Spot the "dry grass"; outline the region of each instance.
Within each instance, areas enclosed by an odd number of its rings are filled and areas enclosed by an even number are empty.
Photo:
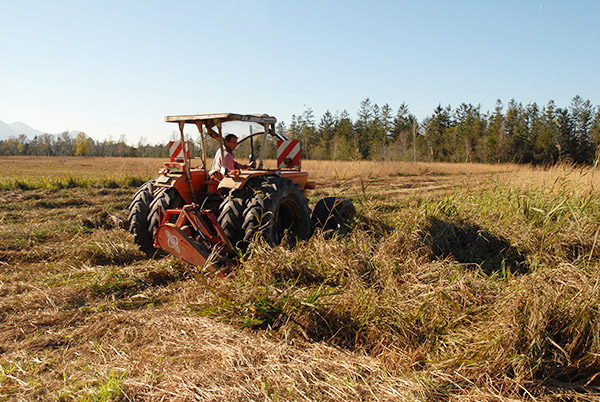
[[[75,157],[39,157],[1,156],[0,163],[6,167],[0,175],[0,180],[17,178],[22,179],[49,177],[92,177],[155,176],[165,160],[160,158],[127,158],[109,157],[97,158]],[[528,171],[532,169],[523,166],[506,164],[499,165],[472,164],[389,162],[357,161],[328,161],[304,160],[303,169],[311,172],[311,176],[320,179],[351,178],[377,176],[469,175],[489,174],[505,172]],[[275,160],[267,160],[264,166],[268,168],[275,168]],[[213,162],[209,159],[208,163]]]
[[[510,175],[505,178],[512,186],[517,186],[524,189],[530,189],[541,188],[547,191],[561,190],[564,189],[576,190],[580,193],[584,193],[597,192],[600,188],[600,174],[597,169],[588,167],[579,168],[571,166],[560,165],[546,168],[542,167],[523,170],[519,171],[517,175]]]
[[[0,162],[4,168],[0,174],[0,181],[12,179],[29,179],[79,177],[89,178],[110,177],[118,179],[129,176],[156,176],[163,163],[164,159],[130,158],[120,158],[116,157],[110,158],[64,157],[33,157],[11,156],[1,156]]]
[[[528,168],[519,165],[507,164],[500,165],[478,164],[429,163],[425,162],[386,162],[364,161],[321,161],[305,160],[301,167],[319,179],[348,178],[358,178],[400,176],[424,176],[428,175],[435,176],[455,176],[476,175],[513,172],[523,170]]]
[[[326,240],[319,234],[290,250],[257,244],[228,279],[213,278],[174,259],[146,260],[122,226],[133,189],[82,187],[54,189],[0,190],[0,376],[0,399],[21,401],[42,400],[78,401],[239,400],[468,400],[598,400],[600,363],[599,277],[600,249],[598,242],[600,208],[594,171],[561,167],[543,170],[516,166],[350,163],[336,163],[337,177],[325,162],[306,161],[304,165],[323,184],[311,196],[311,202],[326,194],[352,197],[360,214],[354,232],[348,237]],[[14,169],[18,178],[58,177],[76,164],[86,178],[111,177],[110,170],[103,171],[97,166],[114,160],[67,158],[39,159],[46,168],[45,177]],[[130,161],[141,169],[135,175],[152,175],[158,162],[136,159],[116,159],[124,169]],[[19,159],[10,166],[38,166],[29,159]]]

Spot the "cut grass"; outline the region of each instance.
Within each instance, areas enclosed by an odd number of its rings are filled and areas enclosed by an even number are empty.
[[[213,316],[226,316],[242,327],[267,328],[280,334],[285,339],[304,338],[311,341],[326,341],[354,351],[362,350],[381,359],[393,373],[417,370],[425,374],[443,372],[444,384],[456,391],[491,384],[507,389],[517,386],[539,396],[556,384],[577,383],[595,389],[596,372],[600,370],[596,311],[599,298],[594,267],[598,260],[594,245],[599,204],[590,194],[581,195],[576,187],[517,191],[500,181],[477,185],[476,192],[469,186],[442,197],[418,197],[400,202],[397,207],[360,209],[361,220],[351,236],[327,241],[317,236],[290,251],[257,246],[232,281],[209,289],[217,297],[205,303],[209,305],[220,304]],[[365,205],[376,201],[366,199]]]
[[[353,199],[360,215],[350,236],[327,239],[319,233],[291,250],[255,244],[230,276],[221,280],[170,257],[149,261],[137,250],[123,226],[132,192],[126,185],[108,189],[85,185],[55,189],[45,188],[0,190],[0,365],[0,398],[11,400],[333,400],[593,400],[597,397],[600,348],[598,265],[598,239],[600,211],[594,176],[589,172],[557,167],[542,171],[518,167],[528,180],[508,175],[514,166],[473,166],[469,175],[459,174],[460,166],[433,165],[422,172],[399,174],[415,166],[364,164],[339,166],[337,177],[319,173],[328,184],[310,195],[313,203],[321,196],[344,195]],[[388,178],[368,176],[368,168],[379,167]]]

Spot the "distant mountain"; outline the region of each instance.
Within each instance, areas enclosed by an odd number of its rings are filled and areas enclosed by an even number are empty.
[[[12,130],[10,126],[1,121],[0,122],[0,140],[3,140],[15,135],[14,131]]]
[[[11,137],[17,137],[21,134],[25,134],[30,140],[36,136],[44,134],[44,132],[33,128],[22,122],[16,122],[11,124],[7,124],[1,121],[0,122],[0,140],[5,140]],[[68,131],[73,137],[80,131],[76,130],[77,131]]]
[[[38,135],[42,135],[43,133],[42,131],[34,129],[22,122],[16,122],[9,125],[9,126],[15,133],[20,134],[24,134],[30,138],[33,138]]]

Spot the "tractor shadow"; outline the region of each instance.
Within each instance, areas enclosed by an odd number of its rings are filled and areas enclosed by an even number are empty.
[[[488,275],[509,271],[514,274],[523,274],[529,272],[529,266],[525,253],[510,244],[506,238],[494,234],[487,231],[480,226],[461,219],[454,221],[446,221],[435,218],[429,218],[428,223],[422,235],[422,240],[429,251],[429,258],[436,260],[443,260],[449,258],[466,265],[475,265]]]

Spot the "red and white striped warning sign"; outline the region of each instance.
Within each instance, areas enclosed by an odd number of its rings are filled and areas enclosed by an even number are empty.
[[[277,164],[278,168],[300,168],[301,145],[299,140],[289,140],[283,141],[279,140],[281,141],[277,141]]]
[[[176,158],[180,158],[183,157],[183,148],[181,142],[182,141],[170,141],[169,143],[170,159],[171,162],[174,162]],[[188,141],[184,141],[187,149],[187,158],[189,158],[189,146]]]

